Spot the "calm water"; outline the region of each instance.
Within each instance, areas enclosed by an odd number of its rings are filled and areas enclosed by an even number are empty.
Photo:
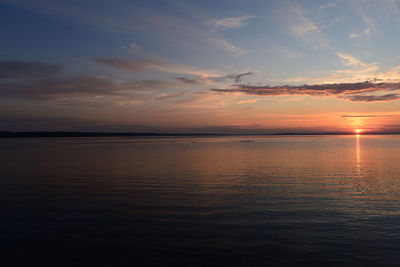
[[[369,265],[392,265],[400,263],[400,136],[299,136],[184,138],[94,138],[0,139],[0,207],[1,215],[0,266],[168,266],[230,266]]]

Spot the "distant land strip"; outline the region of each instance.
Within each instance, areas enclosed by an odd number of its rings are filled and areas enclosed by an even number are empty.
[[[278,133],[253,133],[234,133],[230,134],[218,133],[163,133],[141,132],[79,132],[57,131],[19,132],[5,131],[0,131],[0,138],[4,138],[45,137],[191,137],[224,136],[260,136],[283,135],[356,135],[352,132],[330,132],[304,133],[290,133],[286,132]],[[400,132],[371,132],[369,133],[364,133],[361,135],[371,135],[394,134],[400,134]]]

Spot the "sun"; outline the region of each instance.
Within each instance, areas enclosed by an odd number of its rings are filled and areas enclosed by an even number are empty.
[[[360,134],[364,131],[361,129],[356,129],[354,131],[356,134]]]

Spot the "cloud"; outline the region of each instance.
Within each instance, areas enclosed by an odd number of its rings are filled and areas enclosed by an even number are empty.
[[[301,82],[311,84],[345,83],[352,83],[364,81],[375,81],[400,82],[400,67],[395,67],[385,71],[381,71],[379,63],[366,63],[356,57],[346,53],[336,53],[336,55],[340,60],[340,62],[347,68],[334,69],[325,74],[321,73],[317,76],[311,77],[301,76],[288,79],[284,80],[287,82]]]
[[[254,73],[252,72],[245,72],[247,73],[243,73],[236,75],[235,79],[235,83],[239,83],[240,82],[242,77],[246,76],[251,75]]]
[[[254,72],[246,72],[244,73],[236,74],[232,74],[221,77],[222,78],[224,78],[233,79],[235,84],[239,83],[245,75],[246,76],[254,74]]]
[[[70,77],[66,78],[62,77],[42,79],[30,81],[14,83],[0,82],[0,97],[31,99],[47,99],[56,97],[71,96],[82,97],[86,96],[113,95],[120,95],[121,91],[113,81],[107,78],[87,76],[79,76],[75,77]]]
[[[144,71],[151,71],[171,73],[191,75],[192,76],[196,76],[196,79],[191,79],[184,77],[177,77],[176,79],[181,81],[181,82],[194,84],[199,83],[201,79],[205,82],[206,81],[229,79],[234,79],[237,84],[243,76],[253,74],[253,72],[249,72],[237,74],[224,75],[214,70],[200,69],[190,66],[170,62],[170,60],[163,58],[153,56],[144,51],[138,44],[130,44],[129,49],[138,57],[133,59],[126,59],[110,57],[102,57],[94,58],[95,62],[107,65],[118,69],[135,72]],[[232,52],[236,51],[239,56],[246,52],[241,50],[230,44],[228,44],[228,49],[232,49]],[[222,41],[226,46],[226,40],[216,39],[217,43]]]
[[[238,92],[250,95],[265,96],[286,96],[303,95],[327,97],[332,96],[356,102],[371,102],[395,100],[399,98],[398,94],[372,95],[366,95],[366,93],[371,93],[400,90],[400,83],[374,83],[370,81],[354,83],[322,84],[308,85],[306,84],[297,86],[293,85],[286,85],[274,86],[264,85],[260,86],[240,84],[241,85],[235,85],[231,88],[215,89],[210,89],[211,91],[223,94],[224,93],[238,93]]]
[[[18,66],[7,70],[9,72],[3,71],[0,77],[0,98],[7,98],[33,100],[54,100],[64,105],[73,106],[106,106],[123,103],[134,104],[141,103],[145,100],[150,100],[154,98],[150,95],[159,90],[174,89],[189,89],[194,85],[209,82],[201,78],[195,79],[191,79],[184,77],[178,77],[170,79],[164,79],[121,81],[105,76],[82,75],[65,77],[60,71],[63,67],[40,62],[8,61],[6,62],[0,62],[0,69],[10,66]],[[180,96],[177,93],[175,97]]]
[[[342,59],[343,60],[343,64],[347,66],[365,66],[365,63],[364,63],[360,60],[355,57],[345,53],[337,53],[336,55]]]
[[[300,58],[303,54],[297,51],[290,49],[287,48],[282,46],[278,46],[273,49],[276,50],[277,53],[284,57],[288,59],[296,59]]]
[[[154,98],[157,100],[163,100],[167,99],[180,97],[184,95],[185,93],[186,92],[182,92],[178,94],[164,94],[166,93],[161,94]]]
[[[228,41],[224,39],[218,38],[214,38],[210,40],[210,42],[224,50],[225,50],[237,56],[241,56],[246,54],[249,52],[234,45]]]
[[[222,84],[227,80],[233,81],[237,84],[245,75],[251,75],[253,72],[248,72],[236,74],[222,75],[210,74],[211,77],[198,75],[194,78],[190,78],[181,76],[165,79],[133,80],[127,81],[122,81],[106,76],[83,75],[77,76],[65,76],[62,72],[63,66],[53,65],[47,63],[41,62],[9,61],[5,62],[0,62],[0,68],[6,70],[6,66],[18,66],[18,68],[9,68],[7,72],[3,71],[0,77],[0,98],[7,98],[37,101],[51,101],[61,105],[73,107],[83,106],[88,107],[126,106],[139,104],[150,101],[184,97],[188,92],[201,86],[208,86]],[[138,70],[144,66],[135,61],[127,61],[111,60],[106,62],[120,68]],[[206,97],[215,99],[215,95]]]
[[[0,79],[18,79],[35,78],[49,76],[58,74],[62,71],[63,67],[61,65],[44,63],[35,61],[28,61],[4,60],[0,62]]]
[[[257,99],[250,99],[246,100],[242,100],[235,103],[239,104],[252,104],[257,102],[259,100]]]
[[[400,94],[386,94],[384,95],[353,95],[345,97],[346,98],[351,101],[356,102],[376,102],[385,101],[396,100],[400,98]]]
[[[103,64],[117,68],[123,70],[135,72],[142,71],[151,71],[184,74],[202,77],[216,77],[221,75],[211,70],[205,70],[170,62],[170,60],[164,58],[158,57],[153,56],[145,52],[141,47],[136,44],[131,44],[130,47],[131,51],[135,54],[136,58],[132,59],[126,59],[110,57],[102,57],[94,58],[94,61]]]
[[[371,33],[375,31],[376,27],[375,22],[366,14],[365,9],[366,8],[361,5],[357,4],[355,4],[355,7],[356,11],[366,25],[368,30],[372,32]]]
[[[348,118],[368,118],[385,117],[389,117],[400,116],[400,115],[342,115],[341,117],[345,119]]]
[[[213,26],[215,28],[239,28],[244,26],[247,25],[246,20],[251,19],[256,17],[252,16],[244,15],[246,16],[233,17],[223,18],[225,19],[213,20],[209,21],[205,24]]]
[[[302,23],[295,25],[292,26],[292,30],[294,33],[296,35],[300,37],[305,38],[306,35],[313,32],[319,32],[319,29],[317,25],[309,19],[303,18],[303,19]]]
[[[114,80],[108,77],[86,76],[75,76],[73,77],[62,77],[25,82],[14,83],[0,82],[0,97],[28,99],[30,100],[37,99],[55,99],[72,97],[79,98],[86,97],[90,98],[109,97],[115,97],[132,98],[136,97],[140,94],[147,94],[155,90],[183,88],[188,87],[187,83],[177,79],[157,80],[139,80],[123,82]]]
[[[188,84],[196,84],[200,83],[200,81],[195,79],[191,79],[184,77],[176,77],[175,79],[181,82]]]
[[[281,85],[277,86],[267,85],[241,84],[237,84],[240,80],[234,84],[228,87],[211,89],[211,91],[222,94],[227,93],[240,93],[261,96],[269,96],[304,95],[324,97],[333,97],[354,102],[372,102],[396,100],[398,98],[397,94],[392,93],[393,90],[400,90],[400,67],[395,67],[385,71],[381,71],[377,63],[366,63],[356,57],[346,53],[335,53],[346,68],[333,70],[326,75],[320,75],[316,78],[296,77],[285,81],[297,83],[301,82],[306,84],[300,85]]]
[[[289,29],[293,36],[302,40],[307,43],[319,48],[326,46],[326,41],[318,25],[306,15],[306,13],[298,3],[294,2],[288,6],[290,17],[288,17]]]
[[[218,77],[222,75],[213,70],[200,69],[190,66],[174,63],[168,59],[154,56],[144,51],[139,45],[132,43],[129,47],[130,51],[137,57],[133,59],[126,59],[111,57],[102,57],[94,58],[94,61],[103,64],[119,69],[129,71],[135,72],[144,71],[151,71],[171,73],[183,74],[201,77],[203,78]]]
[[[360,33],[356,33],[352,32],[353,33],[349,34],[348,38],[352,38],[353,39],[359,38],[365,36],[370,36],[372,33],[372,29],[370,27],[366,27],[364,31]]]
[[[95,58],[96,62],[105,64],[119,69],[131,71],[155,70],[158,71],[165,71],[165,66],[161,66],[167,63],[163,60],[142,59],[132,60],[128,60],[116,58]],[[171,72],[171,70],[168,71]]]
[[[159,9],[147,4],[146,1],[126,1],[122,0],[106,1],[90,1],[83,3],[79,1],[43,0],[32,1],[28,0],[0,0],[0,1],[13,6],[49,16],[71,20],[75,23],[79,22],[86,26],[91,25],[113,33],[116,31],[131,34],[135,36],[143,34],[147,36],[152,36],[157,42],[170,44],[178,48],[186,47],[204,47],[204,45],[211,45],[237,55],[241,49],[221,45],[222,41],[219,43],[214,39],[224,39],[215,35],[215,32],[210,31],[208,27],[204,27],[204,23],[197,23],[199,20],[204,21],[204,17],[198,18],[197,12],[191,12],[180,15],[174,12],[172,14],[164,9]],[[242,24],[253,16],[242,16],[232,22],[225,22],[226,25],[231,25],[242,18]],[[176,3],[168,3],[172,6],[178,7],[182,4]]]
[[[130,60],[118,58],[103,58],[96,58],[94,59],[96,62],[108,65],[118,69],[135,72],[144,71],[151,71],[171,73],[184,74],[202,77],[217,77],[221,75],[208,70],[204,70],[178,64],[171,63],[165,59],[150,58],[144,59],[130,59]]]
[[[324,5],[322,5],[318,8],[322,9],[326,9],[333,8],[337,6],[336,2],[330,2]]]

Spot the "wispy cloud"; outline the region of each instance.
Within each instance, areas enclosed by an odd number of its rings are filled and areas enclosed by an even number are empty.
[[[104,64],[123,70],[135,72],[138,71],[151,71],[184,74],[202,77],[218,77],[222,75],[210,70],[206,70],[171,62],[167,58],[156,57],[145,52],[141,47],[136,44],[131,44],[130,47],[133,52],[137,58],[131,59],[126,59],[110,57],[99,57],[94,59],[96,62]]]
[[[193,19],[182,15],[170,14],[160,11],[155,8],[149,8],[145,3],[119,0],[109,1],[91,1],[87,4],[82,4],[82,1],[39,0],[35,1],[23,0],[0,0],[2,2],[38,13],[53,17],[59,17],[73,21],[83,22],[85,26],[90,25],[109,31],[116,32],[123,32],[131,34],[143,34],[154,37],[159,42],[165,42],[173,44],[177,47],[187,47],[189,42],[191,46],[198,46],[210,45],[217,47],[235,55],[241,55],[247,52],[243,49],[239,48],[223,38],[217,35],[202,23],[198,23],[199,18]],[[237,17],[227,18],[220,20],[215,20],[215,23],[225,28],[234,28],[238,25],[245,25],[247,20],[254,17],[246,15]],[[113,10],[118,10],[118,12],[108,12]],[[180,5],[175,3],[170,5]]]
[[[357,4],[356,5],[356,10],[359,15],[370,31],[376,31],[376,25],[372,18],[366,14],[365,9],[359,3]]]
[[[365,28],[365,30],[359,33],[351,32],[353,33],[349,34],[348,38],[356,39],[359,38],[363,37],[367,37],[371,36],[372,32],[372,29],[370,27],[366,27],[368,28]]]
[[[355,14],[364,24],[363,29],[356,31],[352,31],[348,36],[348,38],[357,40],[360,47],[363,45],[363,42],[367,42],[371,46],[371,38],[373,34],[377,33],[377,25],[374,20],[372,15],[370,16],[371,12],[382,9],[382,5],[385,6],[385,1],[355,1],[349,0],[350,7],[354,10]],[[393,11],[389,10],[385,10],[385,16],[390,16]]]
[[[313,77],[308,77],[304,75],[292,78],[286,79],[285,82],[301,82],[311,84],[345,83],[353,83],[367,81],[383,81],[391,83],[394,82],[400,82],[400,67],[395,67],[385,71],[381,70],[380,66],[377,62],[367,63],[354,56],[347,53],[338,53],[336,55],[344,67],[324,72],[315,72]]]
[[[336,55],[342,59],[343,60],[343,64],[347,66],[363,66],[367,65],[364,63],[360,60],[355,57],[345,53],[337,53]]]
[[[163,93],[155,97],[156,100],[162,100],[174,98],[180,97],[184,95],[186,93],[184,92],[180,92],[182,93],[174,94],[169,94]]]
[[[343,69],[338,69],[331,71],[330,80],[335,80],[345,82],[350,82],[366,80],[370,80],[387,82],[391,83],[396,82],[400,82],[400,66],[396,66],[389,69],[383,70],[381,69],[381,65],[375,62],[371,63],[366,63],[359,59],[353,56],[346,53],[337,53],[337,56],[341,59],[343,64],[349,68]],[[328,81],[330,76],[326,77]]]
[[[290,16],[288,19],[290,32],[291,32],[293,36],[302,40],[307,43],[311,44],[315,47],[324,47],[327,45],[324,37],[323,36],[319,26],[312,20],[307,16],[303,8],[297,3],[293,1],[288,7],[290,12]]]
[[[165,59],[133,59],[129,60],[120,58],[100,57],[102,58],[95,58],[94,60],[99,63],[105,64],[122,70],[130,71],[134,72],[141,71],[151,71],[171,73],[184,74],[202,77],[218,77],[222,74],[213,73],[212,71],[199,69],[193,67],[172,63]]]
[[[215,29],[226,28],[239,28],[244,26],[248,24],[247,23],[246,21],[250,19],[255,18],[254,16],[245,15],[245,16],[234,17],[230,17],[216,20],[213,20],[206,22],[206,24],[211,26],[215,28]]]
[[[240,104],[252,104],[257,102],[259,100],[257,99],[249,99],[245,100],[241,100],[235,103]]]
[[[303,54],[299,52],[292,49],[287,48],[282,46],[278,46],[273,49],[276,50],[277,53],[288,59],[296,59],[300,58]]]
[[[210,39],[210,42],[224,50],[229,52],[235,55],[236,56],[240,56],[244,55],[248,53],[249,52],[245,50],[241,48],[240,48],[226,40],[221,38],[214,38]]]
[[[334,70],[335,73],[343,78],[351,80],[351,79],[356,80],[364,80],[368,79],[377,78],[378,73],[379,69],[378,65],[375,63],[366,63],[355,57],[349,54],[343,53],[337,53],[336,55],[340,58],[345,66],[350,67],[350,69],[344,69]]]
[[[322,9],[327,9],[337,7],[337,3],[333,1],[331,2],[330,2],[326,4],[320,6],[319,8]]]
[[[181,74],[193,76],[196,78],[178,77],[176,79],[188,84],[195,84],[200,82],[205,83],[211,83],[217,81],[232,80],[236,83],[240,82],[243,77],[254,73],[249,71],[241,73],[229,74],[224,74],[216,70],[204,69],[200,69],[195,67],[172,62],[168,59],[154,56],[146,52],[137,44],[131,44],[129,48],[133,52],[136,57],[131,59],[125,59],[113,57],[102,57],[94,58],[95,62],[107,65],[122,70],[135,72],[144,71],[150,71]]]

